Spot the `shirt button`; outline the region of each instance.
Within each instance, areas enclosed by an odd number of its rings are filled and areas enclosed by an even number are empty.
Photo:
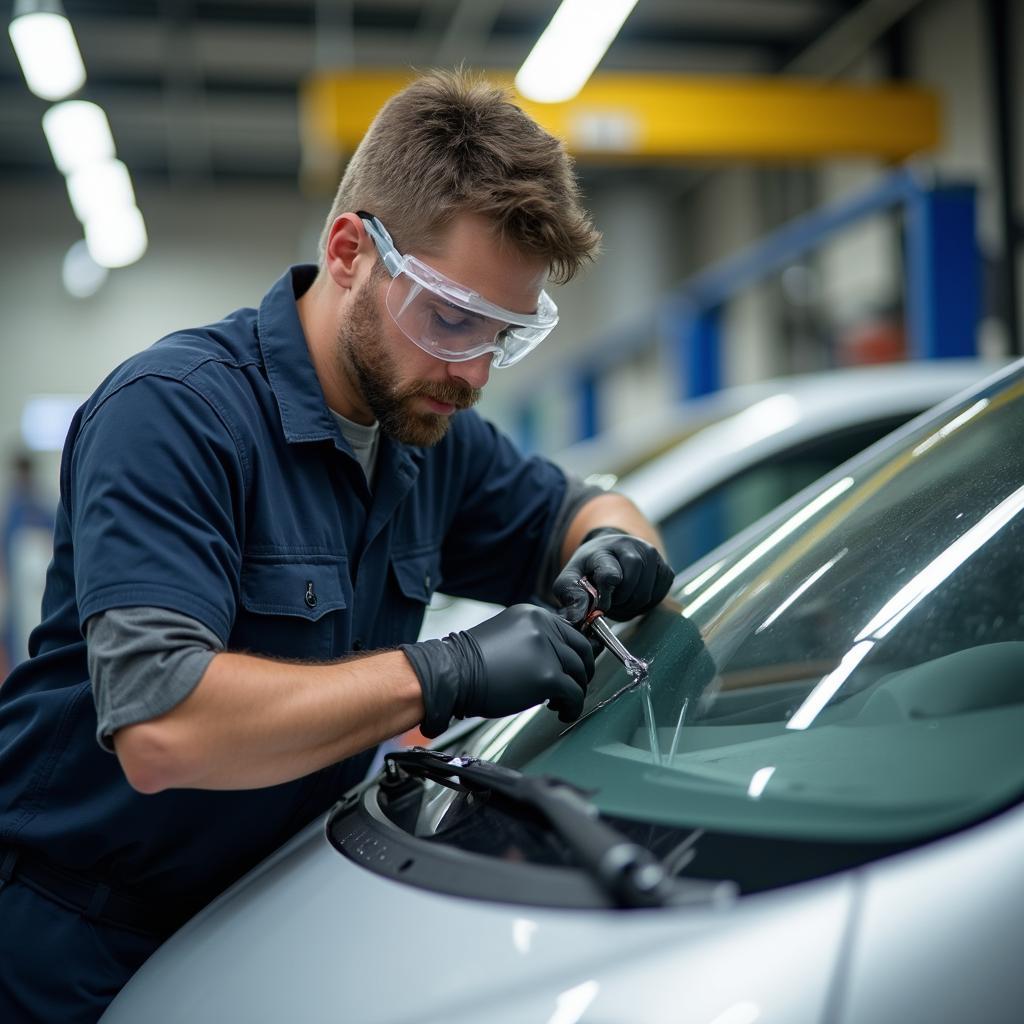
[[[362,640],[358,639],[352,640],[351,649],[354,651],[361,651],[364,645]]]
[[[431,584],[431,577],[429,573],[425,574],[424,582],[425,588],[429,591]]]
[[[316,607],[318,600],[314,590],[313,581],[307,581],[306,586],[306,590],[304,600],[307,607],[312,608]]]

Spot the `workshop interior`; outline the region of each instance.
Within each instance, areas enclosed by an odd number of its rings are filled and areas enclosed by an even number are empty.
[[[221,1021],[380,1024],[883,1024],[1011,1024],[1024,1020],[1024,880],[1024,531],[1024,4],[1014,0],[14,0],[0,57],[0,683],[29,659],[74,466],[64,443],[83,429],[83,406],[118,366],[167,335],[255,307],[290,265],[318,263],[324,223],[349,162],[383,104],[433,68],[482,77],[565,146],[601,250],[571,281],[543,285],[558,322],[522,359],[501,341],[477,409],[524,456],[543,456],[591,492],[625,494],[657,529],[674,579],[663,601],[620,623],[589,579],[581,630],[597,664],[574,721],[539,704],[512,714],[457,716],[439,736],[414,728],[380,745],[357,785],[334,792],[328,812],[297,821],[287,841],[173,932],[111,1002],[105,1024]],[[502,606],[447,592],[418,548],[405,553],[422,643],[476,628]],[[362,218],[385,268],[412,265],[371,213]],[[354,594],[337,595],[302,579],[309,613],[330,616]],[[544,301],[509,336],[551,327]],[[503,303],[473,294],[463,305],[499,317]]]

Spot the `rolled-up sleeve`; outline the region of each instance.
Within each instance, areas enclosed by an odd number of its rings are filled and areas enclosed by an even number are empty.
[[[104,749],[113,751],[112,736],[118,729],[155,718],[171,710],[192,693],[202,678],[211,660],[224,646],[209,629],[190,617],[160,608],[115,608],[90,618],[86,625],[90,681],[97,712],[97,740]]]

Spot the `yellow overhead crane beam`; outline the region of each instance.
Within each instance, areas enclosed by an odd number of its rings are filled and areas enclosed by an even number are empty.
[[[577,159],[624,159],[638,162],[691,159],[791,160],[849,156],[867,156],[896,161],[935,147],[940,141],[940,105],[936,94],[913,86],[844,84],[790,77],[726,77],[604,72],[593,76],[578,96],[568,102],[549,104],[531,102],[514,93],[517,103],[550,132],[564,140]],[[411,70],[314,73],[303,85],[301,98],[304,140],[315,149],[351,153],[383,103],[416,76]],[[512,87],[511,75],[490,75],[489,79]]]

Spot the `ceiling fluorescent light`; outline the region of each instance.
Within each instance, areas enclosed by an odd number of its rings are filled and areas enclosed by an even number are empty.
[[[9,34],[29,89],[37,96],[52,101],[64,99],[82,87],[86,79],[85,69],[71,24],[65,16],[59,3],[28,2],[20,0],[15,6],[13,18],[9,25]]]
[[[538,102],[562,102],[573,98],[582,88],[602,58],[638,0],[564,0],[531,51],[515,78],[515,86],[525,98]]]
[[[65,101],[48,109],[43,116],[43,129],[57,166],[66,176],[89,164],[114,159],[115,148],[108,120],[103,110],[95,104],[84,101]]]
[[[68,175],[67,184],[70,201],[76,216],[83,224],[92,218],[107,211],[130,208],[135,205],[135,197],[128,169],[121,161],[114,159],[89,164]]]
[[[81,238],[71,246],[65,256],[62,267],[62,278],[64,286],[68,293],[76,298],[83,299],[91,297],[101,288],[109,276],[109,270],[97,264],[88,251],[87,243]]]
[[[137,261],[146,251],[148,239],[144,221],[141,212],[135,207],[117,209],[108,209],[90,218],[85,224],[85,236],[89,253],[98,265],[110,268],[124,267]]]

